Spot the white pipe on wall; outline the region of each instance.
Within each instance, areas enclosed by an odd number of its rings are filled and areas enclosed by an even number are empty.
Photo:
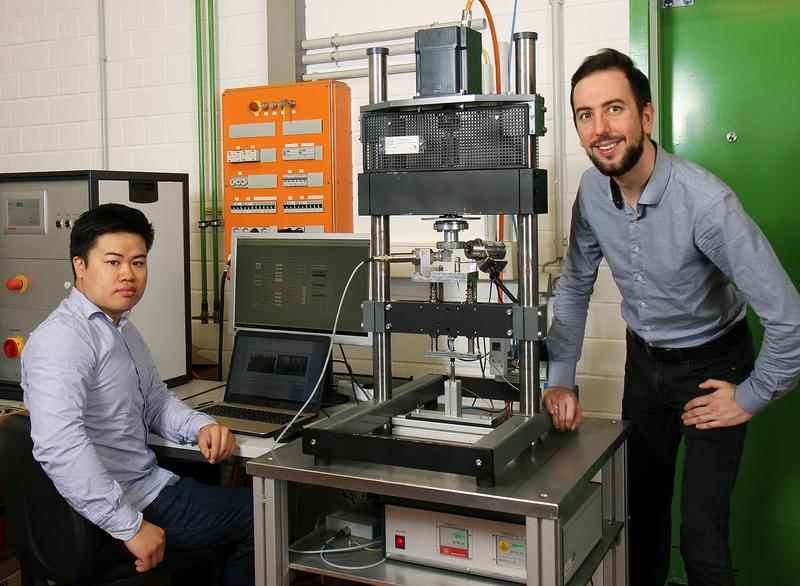
[[[106,45],[105,2],[105,0],[99,0],[98,5],[99,33],[99,64],[100,86],[100,121],[102,164],[103,169],[108,170],[109,166],[108,116],[107,66],[108,59]]]
[[[341,50],[340,49],[320,53],[308,54],[301,56],[302,63],[307,65],[331,63],[336,63],[344,61],[366,59],[366,48]],[[414,42],[390,45],[386,45],[390,55],[394,55],[413,54],[415,49]]]
[[[442,23],[435,22],[428,24],[369,32],[344,35],[334,35],[329,37],[306,39],[301,42],[301,48],[306,51],[318,49],[325,49],[330,47],[337,48],[348,45],[370,45],[387,41],[404,39],[413,37],[418,30],[425,28],[434,28],[461,25],[461,20]],[[476,19],[471,22],[470,27],[476,30],[482,30],[486,28],[486,19]]]
[[[551,0],[551,21],[552,55],[554,116],[553,125],[554,129],[555,175],[555,243],[556,259],[563,259],[565,255],[566,242],[564,232],[564,201],[566,189],[566,163],[565,138],[566,106],[567,98],[565,85],[564,64],[564,39],[563,0]]]
[[[368,76],[368,68],[358,68],[360,69],[332,70],[307,74],[302,74],[302,81],[310,81],[334,79],[340,80],[364,77]],[[392,74],[414,72],[416,68],[415,63],[404,63],[386,66],[388,74]]]

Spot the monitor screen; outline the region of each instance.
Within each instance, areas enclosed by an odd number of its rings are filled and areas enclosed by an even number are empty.
[[[268,233],[264,234],[234,234],[232,239],[233,329],[260,329],[331,334],[338,306],[346,284],[356,266],[370,256],[370,237],[362,234],[299,234]],[[342,305],[334,342],[339,343],[369,344],[371,339],[362,327],[362,302],[369,297],[369,265],[364,265],[354,276]]]

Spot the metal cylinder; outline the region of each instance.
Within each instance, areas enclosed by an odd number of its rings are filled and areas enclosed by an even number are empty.
[[[502,242],[484,241],[483,239],[477,238],[466,242],[464,250],[466,257],[475,260],[480,260],[486,258],[491,258],[495,260],[499,260],[505,258],[506,252],[506,245]]]
[[[387,332],[375,332],[373,338],[373,378],[374,396],[377,401],[384,401],[391,398],[391,335]],[[374,262],[372,266],[372,299],[379,302],[387,302],[390,298],[390,268],[388,263]],[[389,254],[390,250],[389,231],[389,216],[374,216],[371,220],[371,243],[373,254]]]
[[[387,57],[389,50],[385,47],[372,47],[366,50],[367,55],[369,76],[369,96],[370,104],[380,103],[386,101],[387,93]]]
[[[387,332],[376,332],[373,337],[373,376],[374,398],[379,402],[390,400],[392,393],[391,376],[391,335]],[[388,51],[385,47],[375,47],[367,50],[369,77],[369,102],[373,104],[386,101],[387,93],[387,70],[386,63]],[[373,255],[390,255],[390,216],[372,216],[371,221],[371,246]],[[372,300],[384,303],[390,299],[390,268],[387,262],[372,263]]]
[[[537,224],[536,214],[520,214],[518,218],[518,232],[519,236],[518,251],[518,268],[519,282],[518,303],[524,307],[534,307],[538,305],[538,262],[536,246]],[[534,340],[520,340],[519,368],[520,396],[520,412],[526,415],[531,415],[539,412],[541,392],[539,387],[538,352],[538,346]]]
[[[515,89],[517,94],[536,94],[535,48],[535,43],[538,37],[537,33],[528,31],[524,31],[513,34],[515,58]]]

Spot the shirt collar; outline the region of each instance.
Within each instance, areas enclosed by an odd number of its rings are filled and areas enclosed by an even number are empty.
[[[108,320],[111,325],[121,330],[127,323],[130,315],[130,311],[126,311],[122,315],[118,325],[114,326],[113,320],[108,316],[98,307],[93,303],[81,292],[76,287],[72,287],[69,298],[78,308],[85,317],[89,319],[96,315],[101,316]]]
[[[656,159],[653,171],[637,204],[646,205],[655,205],[659,203],[666,190],[671,172],[673,156],[668,153],[656,142],[652,141],[656,149]],[[615,201],[614,194],[619,192],[618,185],[617,187],[614,180],[611,176],[609,179],[609,191],[608,196],[610,200]]]

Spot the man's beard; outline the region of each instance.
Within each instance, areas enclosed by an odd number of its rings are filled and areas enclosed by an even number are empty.
[[[590,149],[588,155],[595,167],[603,174],[610,177],[618,177],[627,173],[633,169],[639,161],[643,153],[644,133],[642,133],[638,141],[629,144],[618,166],[600,159],[594,155],[594,151]]]

